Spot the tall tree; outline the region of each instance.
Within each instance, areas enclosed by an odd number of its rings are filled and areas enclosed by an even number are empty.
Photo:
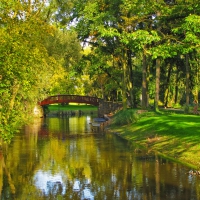
[[[161,62],[160,58],[157,58],[156,61],[156,77],[155,88],[155,92],[154,107],[155,111],[158,111],[159,109],[158,107],[159,103],[159,99],[160,83],[160,74]]]

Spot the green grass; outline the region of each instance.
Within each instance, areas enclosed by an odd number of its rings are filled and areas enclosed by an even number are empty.
[[[52,104],[54,105],[49,105],[48,107],[49,111],[72,111],[76,110],[87,111],[97,111],[98,107],[97,109],[97,106],[88,105],[82,104],[74,104],[64,105],[64,106],[60,104]]]
[[[119,133],[121,137],[125,138],[133,142],[137,145],[141,145],[151,151],[156,151],[160,153],[176,159],[182,162],[194,165],[196,168],[200,168],[200,116],[191,114],[189,115],[174,112],[170,111],[158,112],[160,113],[150,112],[144,113],[139,116],[139,120],[137,122],[122,126],[111,126],[111,129],[115,132]]]

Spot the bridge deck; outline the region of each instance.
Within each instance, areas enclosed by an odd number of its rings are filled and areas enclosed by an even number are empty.
[[[57,103],[71,103],[69,102],[78,103],[84,103],[93,105],[98,106],[99,104],[99,98],[95,97],[86,96],[72,95],[54,95],[56,96],[51,96],[47,98],[40,102],[39,101],[39,105],[43,106],[46,105]]]

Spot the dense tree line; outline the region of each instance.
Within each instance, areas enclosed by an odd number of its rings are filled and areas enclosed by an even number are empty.
[[[125,110],[129,102],[131,107],[137,106],[142,93],[142,108],[148,108],[149,99],[154,99],[154,106],[157,111],[160,100],[166,106],[172,106],[173,104],[186,103],[187,107],[193,98],[198,99],[199,46],[199,24],[200,20],[199,13],[200,11],[199,2],[194,0],[188,1],[138,1],[120,0],[104,1],[100,0],[94,1],[87,1],[71,1],[73,4],[73,11],[69,14],[64,8],[68,6],[62,2],[60,5],[62,8],[58,16],[60,22],[64,24],[67,16],[73,22],[79,38],[82,42],[91,45],[91,53],[83,57],[83,61],[79,67],[79,71],[89,73],[91,77],[99,77],[94,84],[101,90],[102,97],[113,100],[122,98]]]
[[[76,34],[72,31],[62,30],[51,22],[50,10],[49,6],[44,3],[47,1],[21,1],[4,0],[0,2],[0,79],[0,134],[4,141],[9,141],[19,126],[27,122],[32,116],[34,108],[38,101],[51,94],[61,92],[60,86],[67,83],[66,76],[67,78],[70,72],[69,68],[80,58],[80,44],[77,39]]]
[[[49,95],[61,93],[90,95],[114,101],[122,101],[124,110],[128,107],[134,108],[142,101],[141,105],[145,110],[151,103],[157,111],[160,103],[165,106],[183,105],[187,108],[191,102],[199,97],[199,67],[200,5],[198,0],[139,0],[71,0],[67,1],[61,0],[45,0],[25,1],[3,0],[0,4],[0,39],[1,43],[0,50],[0,92],[1,96],[0,103],[0,132],[4,140],[9,139],[21,122],[25,121],[39,100]]]

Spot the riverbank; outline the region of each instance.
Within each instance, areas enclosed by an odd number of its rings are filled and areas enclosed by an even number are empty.
[[[98,110],[98,108],[97,106],[82,104],[77,104],[74,103],[65,105],[57,104],[49,105],[46,109],[46,116],[66,116],[90,114],[97,114]]]
[[[149,152],[151,151],[155,151],[164,156],[190,166],[196,169],[200,169],[200,115],[195,115],[189,114],[189,115],[177,113],[172,111],[168,112],[162,112],[156,113],[151,111],[151,112],[142,113],[139,117],[137,122],[122,126],[118,126],[112,125],[110,128],[111,131],[117,134],[121,137],[128,140],[134,144],[138,149],[143,148],[147,148]]]

